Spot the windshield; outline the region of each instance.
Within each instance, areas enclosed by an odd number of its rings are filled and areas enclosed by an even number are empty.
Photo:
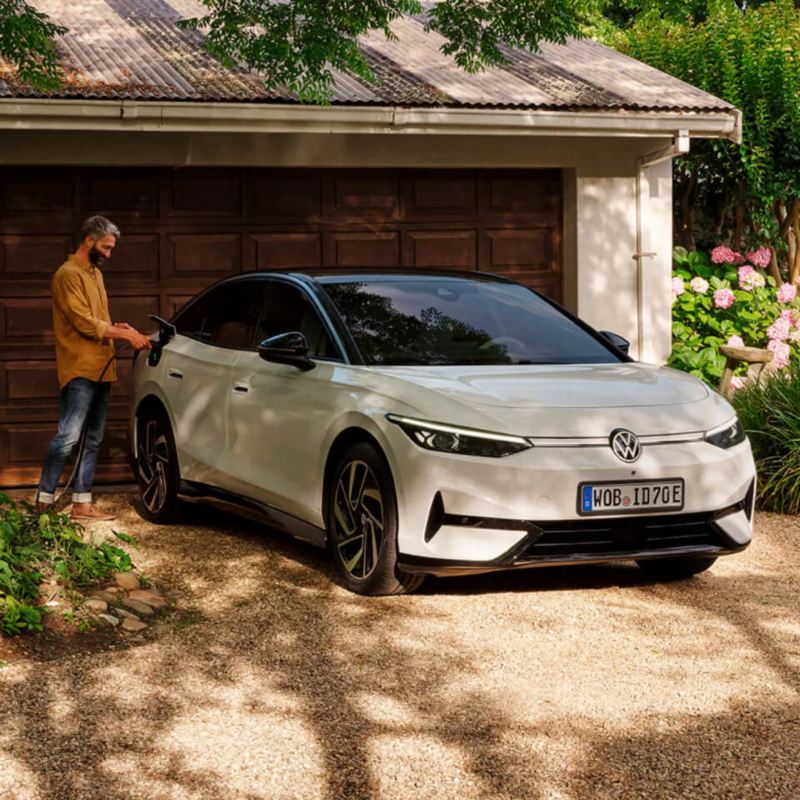
[[[324,282],[324,287],[343,317],[366,363],[374,365],[464,365],[617,363],[620,359],[609,349],[553,306],[522,285],[479,281],[462,278],[438,278],[379,278],[360,281]]]

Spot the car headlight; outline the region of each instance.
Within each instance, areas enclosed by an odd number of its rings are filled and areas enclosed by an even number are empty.
[[[483,431],[416,419],[392,414],[387,414],[386,419],[399,426],[415,444],[425,449],[462,455],[500,458],[532,447],[531,443],[523,437]]]
[[[738,419],[734,419],[716,428],[709,430],[705,435],[704,439],[711,444],[724,449],[732,447],[744,441],[746,437]]]

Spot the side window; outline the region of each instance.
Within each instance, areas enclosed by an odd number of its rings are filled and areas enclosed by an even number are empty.
[[[338,350],[328,335],[323,322],[309,298],[299,289],[289,284],[277,281],[265,282],[265,289],[263,297],[263,307],[256,338],[258,342],[276,335],[299,330],[305,337],[309,348],[309,356],[323,358],[341,358]]]
[[[176,322],[176,327],[179,333],[213,345],[239,349],[249,349],[254,347],[263,281],[238,281],[233,283],[223,285],[203,296],[181,313]]]

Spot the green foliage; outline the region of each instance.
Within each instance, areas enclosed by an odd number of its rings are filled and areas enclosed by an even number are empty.
[[[424,11],[418,0],[363,0],[357,3],[341,0],[320,3],[307,0],[273,0],[256,3],[251,0],[202,0],[208,13],[180,22],[181,27],[205,30],[207,49],[228,65],[239,63],[261,72],[268,88],[275,90],[286,86],[303,100],[324,103],[331,99],[335,70],[350,72],[367,80],[372,79],[372,72],[358,44],[358,37],[373,30],[393,39],[390,25],[399,15],[424,15],[424,26],[444,36],[443,52],[450,54],[461,67],[472,72],[507,61],[502,49],[507,46],[522,47],[536,51],[541,41],[564,41],[568,35],[578,35],[589,3],[584,0],[441,0]]]
[[[693,143],[691,154],[678,163],[679,186],[694,176],[699,200],[716,219],[716,237],[722,237],[722,225],[729,225],[736,247],[745,238],[770,243],[787,256],[792,241],[784,221],[786,212],[800,195],[800,137],[796,136],[800,121],[800,12],[791,0],[775,0],[758,4],[718,0],[708,3],[707,12],[681,21],[654,8],[642,14],[630,28],[609,36],[609,41],[630,55],[732,103],[743,112],[743,140],[741,145],[720,141]]]
[[[22,0],[0,0],[0,69],[4,60],[15,68],[17,78],[22,82],[44,90],[56,89],[60,83],[60,72],[58,64],[58,55],[54,42],[55,37],[66,32],[66,29],[51,22],[47,16],[34,9]]]
[[[800,514],[800,363],[793,361],[787,373],[777,373],[757,384],[750,384],[734,393],[734,403],[741,422],[750,439],[757,468],[759,484],[758,503],[761,508],[782,513]]]
[[[66,515],[51,511],[40,513],[29,503],[16,504],[4,494],[0,494],[0,631],[10,635],[42,629],[44,610],[39,604],[39,584],[44,580],[59,583],[68,590],[88,587],[116,572],[126,572],[132,569],[131,557],[123,550],[106,542],[97,546],[84,542],[80,534],[80,527]],[[133,537],[117,533],[120,539],[133,543]]]
[[[782,313],[789,312],[800,320],[800,298],[788,303],[778,302],[774,279],[763,276],[764,286],[747,289],[742,288],[738,279],[738,267],[730,264],[713,264],[705,253],[675,248],[673,277],[683,281],[684,289],[679,295],[673,290],[672,325],[673,349],[667,364],[688,372],[717,387],[727,361],[718,349],[733,336],[741,337],[745,346],[766,348],[770,340],[769,329]],[[731,289],[735,301],[728,309],[716,307],[713,294],[719,289]],[[708,288],[701,292],[691,287],[691,280],[699,277],[708,283]],[[743,364],[739,372],[747,371]]]

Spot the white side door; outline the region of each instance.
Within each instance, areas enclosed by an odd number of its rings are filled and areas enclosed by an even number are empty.
[[[203,294],[175,320],[178,334],[170,344],[164,374],[164,380],[175,423],[175,440],[183,479],[222,488],[229,488],[227,451],[228,423],[233,365],[241,352],[252,347],[259,307],[258,286],[254,281],[239,279],[216,287]]]
[[[303,332],[309,345],[309,356],[316,365],[312,370],[303,371],[294,366],[263,361],[255,350],[240,353],[232,370],[228,439],[232,475],[240,493],[317,525],[321,525],[320,496],[324,458],[322,442],[339,405],[337,398],[345,388],[337,388],[335,373],[343,362],[315,306],[301,288],[275,279],[266,283],[264,302],[256,340],[261,341],[272,336],[293,331]]]

